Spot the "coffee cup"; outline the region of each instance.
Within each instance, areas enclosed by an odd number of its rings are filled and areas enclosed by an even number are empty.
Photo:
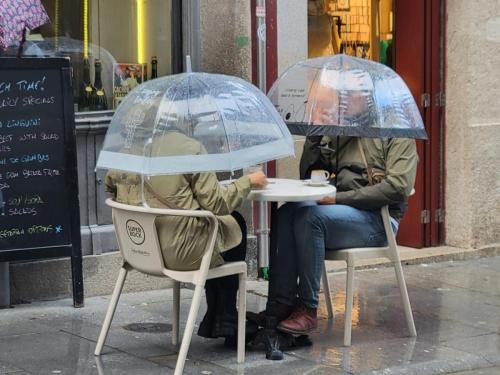
[[[329,176],[330,178],[330,174],[328,171],[324,170],[313,170],[311,173],[311,182],[316,183],[324,183],[328,182]]]

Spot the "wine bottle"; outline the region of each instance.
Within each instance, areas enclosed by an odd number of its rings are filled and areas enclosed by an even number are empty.
[[[96,58],[94,66],[95,68],[95,73],[94,86],[95,90],[93,92],[91,104],[91,110],[97,111],[108,110],[106,94],[103,85],[101,75],[102,68],[100,60]]]
[[[151,64],[152,68],[151,79],[159,78],[158,77],[157,66],[158,64],[157,57],[153,55]]]
[[[95,90],[91,82],[90,77],[90,64],[88,58],[84,58],[83,67],[83,79],[80,85],[78,103],[78,110],[82,112],[90,110],[92,98],[93,91]]]
[[[148,79],[148,65],[149,64],[145,63],[143,65],[143,71],[142,82],[140,83],[146,82]]]

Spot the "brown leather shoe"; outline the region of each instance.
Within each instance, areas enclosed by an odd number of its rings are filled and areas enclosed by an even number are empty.
[[[299,335],[306,334],[317,328],[317,309],[311,309],[304,306],[300,306],[294,310],[290,316],[285,320],[278,324],[277,329],[281,331],[286,333],[295,334]]]
[[[246,313],[247,319],[257,324],[262,327],[265,327],[266,323],[266,316],[272,316],[276,318],[276,323],[278,323],[290,316],[290,315],[294,310],[294,306],[278,303],[274,303],[266,310],[262,311],[258,313],[248,312]]]

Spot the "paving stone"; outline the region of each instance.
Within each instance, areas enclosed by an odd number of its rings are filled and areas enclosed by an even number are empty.
[[[49,332],[31,335],[24,335],[0,339],[0,361],[6,361],[15,366],[36,374],[84,374],[97,373],[88,370],[97,366],[93,352],[95,347],[95,343],[64,332]],[[160,367],[152,363],[114,351],[109,351],[103,360],[108,368],[113,369],[111,373],[142,374],[161,374]]]
[[[500,365],[500,334],[488,334],[478,336],[449,341],[444,344],[449,347],[475,354],[484,358],[492,364]]]
[[[500,367],[489,367],[487,368],[477,369],[468,371],[458,372],[453,373],[453,375],[496,375],[500,374]]]
[[[500,374],[500,296],[496,293],[500,280],[500,257],[467,261],[404,267],[418,335],[416,339],[407,337],[408,331],[393,270],[386,268],[357,271],[353,313],[352,347],[343,348],[345,287],[345,273],[329,274],[335,313],[334,319],[328,319],[323,294],[320,303],[318,329],[310,335],[314,346],[286,351],[284,361],[267,361],[261,348],[247,347],[245,364],[237,364],[235,350],[224,348],[223,339],[206,339],[193,335],[184,374],[319,374],[426,375],[452,373],[463,375],[485,375]],[[171,324],[172,312],[172,290],[161,290],[124,294],[121,298],[102,357],[96,359],[93,354],[96,342],[110,297],[87,298],[84,309],[74,309],[70,299],[34,303],[0,311],[0,374],[99,374],[173,374],[178,348],[171,345],[171,332],[135,332],[123,328],[135,324]],[[248,289],[247,308],[251,311],[261,311],[266,305],[267,282],[251,282]],[[184,328],[192,297],[192,290],[183,289],[181,295],[181,333]],[[205,312],[204,300],[196,320],[198,325]]]
[[[0,375],[11,374],[16,373],[14,374],[18,374],[22,373],[27,374],[27,372],[25,372],[21,369],[17,367],[11,365],[5,362],[1,361],[0,362]]]

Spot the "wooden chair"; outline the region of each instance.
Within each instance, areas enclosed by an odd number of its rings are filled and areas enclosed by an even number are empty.
[[[107,336],[128,271],[133,269],[146,274],[170,278],[174,281],[172,343],[178,346],[179,336],[180,282],[195,284],[194,293],[175,369],[175,375],[182,374],[206,280],[235,274],[239,275],[238,335],[237,342],[237,363],[243,363],[245,358],[245,336],[246,282],[247,265],[244,261],[227,263],[214,269],[209,269],[210,262],[215,244],[218,230],[218,222],[214,214],[208,211],[196,210],[178,210],[149,208],[120,204],[111,199],[107,199],[106,204],[111,206],[113,221],[120,251],[124,261],[119,273],[118,277],[98,340],[95,352],[96,357],[100,355]],[[177,271],[166,268],[163,259],[155,223],[156,218],[162,216],[201,217],[208,221],[210,237],[206,245],[205,252],[199,269],[192,271]]]
[[[391,225],[388,206],[383,206],[381,211],[385,232],[387,237],[388,245],[384,247],[352,248],[339,250],[327,250],[325,253],[325,263],[322,278],[323,289],[325,294],[325,301],[329,318],[333,317],[333,308],[331,298],[330,289],[327,276],[326,261],[331,260],[341,260],[347,263],[346,295],[345,310],[344,346],[351,346],[352,312],[354,289],[354,274],[355,262],[362,259],[387,258],[392,261],[394,266],[397,280],[400,291],[405,314],[410,334],[413,338],[417,335],[414,323],[412,312],[397,246],[395,236]]]

